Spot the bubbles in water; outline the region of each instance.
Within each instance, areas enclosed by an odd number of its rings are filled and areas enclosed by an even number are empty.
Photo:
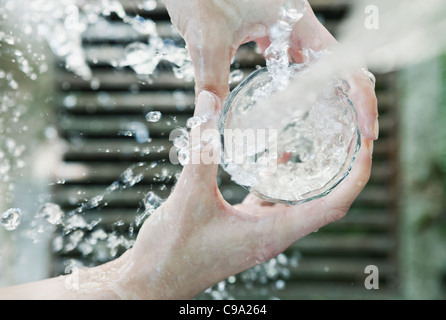
[[[157,122],[161,119],[162,115],[160,111],[151,111],[147,113],[145,117],[147,122]]]
[[[265,51],[266,66],[272,77],[272,86],[271,91],[283,90],[288,86],[291,75],[291,71],[289,68],[289,41],[291,32],[294,25],[303,15],[305,11],[303,1],[299,1],[299,6],[295,7],[289,2],[284,5],[281,9],[281,19],[274,25],[273,25],[270,31],[270,40],[271,42],[269,46]]]
[[[7,230],[10,231],[14,230],[20,225],[22,214],[21,210],[18,208],[11,208],[4,212],[1,216],[0,224]]]
[[[221,131],[225,133],[225,150],[224,169],[230,174],[233,181],[244,186],[265,200],[295,204],[317,198],[328,193],[348,174],[360,144],[355,111],[346,95],[348,90],[341,90],[342,81],[332,80],[323,90],[307,92],[307,98],[281,100],[280,108],[276,108],[271,113],[271,97],[281,97],[292,81],[297,84],[306,74],[313,62],[327,53],[324,51],[316,53],[309,49],[302,50],[305,59],[302,63],[290,65],[289,54],[289,38],[294,23],[302,17],[303,12],[293,8],[284,7],[281,20],[272,27],[270,34],[271,45],[265,51],[267,68],[259,69],[249,76],[241,85],[231,92],[223,116]],[[239,139],[226,133],[227,131],[234,132],[241,131],[243,135],[251,133],[252,139],[243,137]],[[262,130],[269,130],[264,144],[257,145]],[[287,112],[294,110],[292,116]]]

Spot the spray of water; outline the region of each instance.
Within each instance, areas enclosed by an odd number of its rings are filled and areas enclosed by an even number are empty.
[[[284,119],[297,117],[306,113],[311,107],[315,95],[325,88],[333,77],[347,78],[348,73],[356,72],[365,66],[379,72],[388,72],[421,62],[434,57],[445,51],[446,47],[446,39],[443,35],[446,31],[446,22],[443,17],[446,12],[446,2],[437,0],[427,3],[421,0],[409,1],[389,1],[381,0],[374,2],[372,13],[367,10],[371,8],[367,1],[354,1],[351,15],[340,26],[338,39],[341,45],[333,49],[316,63],[312,65],[311,70],[306,76],[294,82],[285,90],[280,95],[276,95],[265,101],[258,112],[252,114],[253,123],[262,124],[262,115],[273,105],[282,105],[281,112],[269,113],[269,123],[274,124],[280,123]],[[376,13],[376,23],[368,24],[368,14]],[[289,102],[299,100],[299,107]]]
[[[81,78],[94,82],[82,45],[82,33],[89,28],[101,30],[107,16],[114,14],[140,34],[147,36],[147,42],[136,42],[126,46],[123,59],[107,61],[114,67],[130,66],[138,75],[151,77],[156,76],[156,69],[161,61],[169,61],[176,77],[190,81],[193,76],[193,69],[186,48],[177,46],[174,42],[161,39],[152,20],[127,15],[122,5],[116,0],[83,1],[77,0],[29,0],[25,1],[1,0],[0,16],[8,21],[8,27],[0,30],[0,43],[2,47],[1,61],[16,64],[22,76],[33,81],[49,69],[47,59],[23,40],[33,38],[39,43],[47,43],[53,53],[63,61],[66,68]],[[295,104],[280,114],[273,114],[269,121],[279,121],[282,117],[293,118],[305,111],[305,102],[335,74],[343,73],[364,65],[378,71],[390,71],[423,61],[444,52],[446,45],[446,19],[446,3],[442,0],[420,1],[399,1],[377,0],[374,5],[380,14],[378,28],[369,29],[364,23],[367,16],[364,10],[370,5],[364,0],[353,1],[353,12],[342,26],[339,39],[343,45],[325,56],[312,66],[312,72],[306,73],[306,78],[292,85],[265,105],[265,109],[277,104],[285,105],[298,97],[302,104],[296,111]],[[132,244],[132,238],[126,238],[114,231],[110,233],[98,227],[99,221],[86,221],[82,215],[87,211],[104,204],[104,197],[117,190],[131,187],[141,181],[142,176],[133,173],[133,168],[129,168],[101,194],[94,197],[70,212],[65,212],[57,205],[51,202],[44,202],[35,214],[35,228],[28,233],[31,238],[38,242],[39,235],[52,228],[60,228],[61,232],[53,241],[54,250],[68,252],[78,249],[85,257],[102,244],[107,248],[107,258],[115,256],[120,248],[129,248]],[[0,121],[0,182],[12,188],[11,171],[24,165],[21,159],[26,148],[14,138],[13,132],[26,132],[26,126],[19,126],[21,117],[28,109],[18,101],[17,93],[20,88],[20,76],[0,66],[0,83],[3,93],[0,99],[0,117],[8,116],[16,126]],[[228,290],[236,281],[246,281],[248,288],[254,278],[262,283],[273,280],[277,290],[286,285],[278,275],[287,276],[287,267],[298,263],[281,255],[265,265],[240,275],[240,280],[231,277],[206,292],[215,298],[232,298]],[[268,67],[276,77],[278,87],[289,79],[283,58],[287,48],[290,27],[299,19],[301,12],[292,8],[284,8],[282,21],[272,29],[272,45],[267,51]],[[20,208],[10,208],[1,214],[0,228],[11,232],[19,228],[23,213]],[[149,192],[143,200],[143,208],[134,225],[139,225],[164,201],[153,192]],[[146,135],[134,124],[124,129],[142,141],[146,140]],[[158,3],[153,0],[141,2],[146,10],[154,10]],[[243,76],[240,70],[233,70],[229,81],[239,81]],[[157,111],[146,116],[148,122],[157,122],[161,116]],[[188,139],[185,134],[175,142],[182,148]],[[73,105],[73,96],[67,96],[66,106]],[[262,113],[258,112],[252,116],[257,117],[261,120]],[[197,119],[191,119],[188,126],[193,126]],[[117,221],[114,227],[119,227],[123,222]],[[31,101],[33,96],[29,96],[24,100]]]

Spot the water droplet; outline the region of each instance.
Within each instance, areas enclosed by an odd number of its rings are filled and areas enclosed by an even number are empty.
[[[145,19],[142,17],[138,15],[133,19],[131,23],[134,29],[138,32],[145,35],[151,35],[156,36],[157,34],[157,30],[155,22],[149,19]]]
[[[146,75],[152,75],[156,68],[161,58],[155,45],[148,45],[144,43],[140,42],[135,42],[128,45],[125,49],[125,60],[121,62],[121,66],[130,66],[137,74]]]
[[[231,276],[227,278],[228,283],[232,284],[236,282],[236,277],[235,276]]]
[[[155,0],[145,0],[143,4],[143,9],[147,11],[151,11],[156,9],[157,5],[157,1]]]
[[[67,239],[68,243],[66,244],[64,249],[65,249],[66,252],[73,251],[78,245],[82,239],[84,235],[84,232],[80,230],[76,230],[69,235]]]
[[[47,220],[50,224],[57,225],[61,223],[63,219],[64,215],[64,213],[61,209],[59,205],[52,203],[45,203],[41,208],[38,214],[38,216],[43,218]]]
[[[110,107],[111,105],[111,98],[109,94],[109,93],[102,91],[98,93],[97,98],[98,103],[102,106],[106,107]]]
[[[229,84],[236,82],[240,82],[243,79],[244,75],[243,71],[236,69],[231,72],[229,78]]]
[[[90,207],[93,208],[97,207],[102,201],[104,197],[103,195],[99,195],[97,196],[96,196],[90,199],[88,203],[89,203]]]
[[[21,218],[22,214],[20,209],[18,208],[11,208],[2,214],[0,223],[6,230],[11,231],[16,229],[19,225],[21,221]]]
[[[75,215],[74,215],[70,218],[68,220],[66,224],[66,228],[67,230],[79,228],[82,229],[87,227],[88,226],[84,218],[81,216],[77,214]]]
[[[148,216],[149,216],[165,201],[157,195],[157,194],[152,191],[149,191],[146,195],[143,200],[144,210],[144,212],[135,219],[135,222],[136,226],[140,226]]]
[[[46,128],[45,129],[44,134],[46,138],[51,140],[57,138],[58,134],[56,127],[50,126]]]
[[[11,89],[16,90],[20,87],[19,86],[17,82],[13,79],[11,79],[10,81],[9,79],[8,85],[9,85]]]
[[[282,253],[277,256],[277,261],[279,264],[284,266],[287,265],[288,261],[288,259],[286,255]]]
[[[63,105],[67,108],[73,108],[77,103],[77,98],[76,96],[71,94],[71,95],[66,96],[63,101]]]
[[[62,250],[63,248],[63,238],[62,236],[58,236],[54,238],[53,241],[52,246],[53,244],[53,250],[54,252],[58,252]]]
[[[275,283],[275,288],[278,290],[283,290],[285,288],[286,284],[287,283],[283,280],[277,280]]]
[[[158,195],[151,191],[149,192],[148,192],[144,199],[144,206],[146,210],[151,210],[152,212],[161,205],[163,201]]]
[[[99,89],[101,84],[99,79],[97,78],[92,78],[90,82],[90,88],[93,90],[97,90]]]
[[[189,118],[187,121],[186,126],[191,129],[203,123],[203,118],[198,116],[196,116]]]
[[[135,175],[133,171],[133,168],[128,168],[123,172],[122,172],[119,178],[120,186],[122,188],[126,188],[131,187],[140,182],[144,177],[145,176],[141,173]]]
[[[103,229],[98,229],[94,231],[93,231],[91,235],[91,238],[92,242],[96,243],[99,240],[103,240],[107,239],[108,235]]]
[[[146,117],[145,117],[148,122],[157,122],[161,119],[162,115],[160,111],[151,111],[146,114]]]
[[[136,141],[139,143],[146,143],[149,139],[149,132],[145,124],[138,122],[131,122],[129,123],[125,123],[125,127],[127,130],[123,132],[124,135],[129,136],[134,136]]]

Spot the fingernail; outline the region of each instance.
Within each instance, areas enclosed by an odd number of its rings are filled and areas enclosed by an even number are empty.
[[[373,131],[375,140],[378,139],[379,135],[379,122],[377,117],[373,126]]]
[[[195,111],[195,116],[208,117],[212,117],[215,112],[216,99],[215,99],[213,94],[207,91],[202,91],[198,96]]]

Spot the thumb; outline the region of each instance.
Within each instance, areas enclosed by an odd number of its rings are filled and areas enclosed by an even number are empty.
[[[218,128],[218,121],[220,110],[220,99],[214,94],[208,91],[202,91],[198,96],[195,109],[194,117],[188,120],[188,125],[191,129],[189,139],[189,159],[185,165],[177,185],[187,186],[188,188],[199,186],[202,191],[207,190],[211,190],[217,183],[217,172],[221,157],[220,148],[220,136]]]

